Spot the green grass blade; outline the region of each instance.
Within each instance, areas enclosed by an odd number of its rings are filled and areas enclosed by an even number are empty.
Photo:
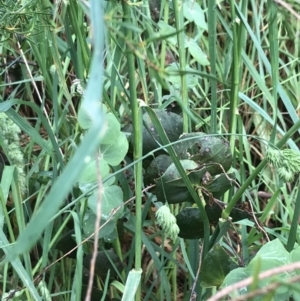
[[[142,273],[142,269],[138,269],[140,270],[134,270],[130,271],[126,281],[124,293],[122,297],[122,301],[131,301],[135,299],[135,295],[140,282]]]
[[[39,295],[32,280],[25,269],[24,268],[19,258],[15,258],[10,261],[10,262],[16,272],[19,276],[22,281],[24,286],[28,289],[34,299],[34,300],[38,301],[42,301],[42,300]],[[2,229],[0,227],[0,246],[6,255],[7,256],[9,256],[11,251],[15,246],[16,245],[10,246],[10,245]]]

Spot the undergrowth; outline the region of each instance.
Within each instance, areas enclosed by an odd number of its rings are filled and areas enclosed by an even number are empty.
[[[297,1],[250,0],[234,1],[115,1],[58,1],[38,0],[18,1],[4,0],[0,6],[1,41],[0,126],[1,168],[0,246],[1,250],[0,289],[2,300],[248,300],[300,300],[300,290],[295,284],[299,279],[299,231],[298,226],[300,202],[299,181],[300,164],[299,141],[300,126],[299,31],[299,5]]]

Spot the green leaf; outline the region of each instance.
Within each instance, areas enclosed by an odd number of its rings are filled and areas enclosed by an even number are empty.
[[[228,273],[238,267],[237,263],[233,259],[225,250],[220,244],[216,244],[209,252],[205,257],[201,266],[201,285],[205,287],[220,286]]]
[[[245,268],[241,267],[235,269],[230,272],[229,273],[224,280],[221,287],[222,288],[232,285],[249,277],[249,275],[245,272]],[[239,289],[237,294],[235,293],[230,294],[231,298],[236,297],[243,294],[248,293],[248,289],[247,287],[243,287]]]
[[[183,2],[183,13],[185,18],[191,22],[195,22],[196,25],[200,28],[204,30],[208,30],[208,27],[206,22],[205,19],[204,11],[203,11],[198,3],[190,0],[188,1]]]
[[[187,207],[180,211],[178,215],[176,216],[177,224],[180,229],[178,236],[187,239],[196,239],[203,238],[204,234],[204,230],[203,219],[202,219],[200,210],[197,208],[191,207]]]
[[[118,139],[112,144],[101,144],[100,148],[100,152],[106,162],[112,166],[116,166],[121,163],[122,159],[123,160],[127,153],[129,148],[128,141],[126,137],[126,133],[120,132]]]
[[[81,109],[81,107],[79,108],[78,117],[78,122],[81,128],[87,130],[85,129],[89,129],[92,125],[92,121],[90,117],[86,112],[86,111]]]
[[[101,177],[103,178],[109,174],[109,167],[107,163],[102,156],[98,157],[99,170],[98,172],[96,158],[92,157],[86,158],[85,162],[86,161],[89,161],[87,162],[85,167],[79,178],[78,182],[81,184],[85,184],[97,182],[98,178],[98,173],[100,172]]]
[[[231,167],[232,163],[232,155],[230,149],[229,144],[224,138],[217,136],[213,136],[207,135],[203,133],[188,133],[180,136],[179,140],[182,141],[174,145],[174,149],[181,160],[182,159],[187,159],[192,160],[201,164],[207,166],[207,170],[212,176],[226,171]],[[219,166],[221,165],[223,169]]]
[[[275,239],[275,240],[269,242],[262,246],[260,250],[259,250],[254,258],[245,269],[246,273],[251,274],[254,270],[257,263],[257,259],[261,261],[260,266],[261,264],[261,271],[264,271],[275,267],[284,265],[288,263],[289,259],[289,254],[279,239]]]
[[[182,117],[174,113],[161,110],[154,110],[170,142],[176,141],[182,133],[183,129],[183,121]],[[143,121],[145,126],[143,128],[143,152],[147,153],[160,146],[158,143],[162,143],[161,137],[156,130],[154,125],[148,113],[143,114]]]
[[[90,210],[87,210],[84,217],[83,224],[83,230],[85,237],[88,237],[95,232],[96,218],[96,217],[95,213]],[[101,228],[98,234],[98,238],[100,239],[108,236],[112,234],[116,226],[116,222],[115,220],[111,220],[108,222],[105,221],[107,220],[101,219],[99,227],[101,226]]]
[[[210,65],[210,62],[208,60],[207,56],[201,49],[197,43],[197,42],[192,39],[191,39],[187,41],[186,40],[186,45],[190,53],[198,63],[204,66],[206,66]]]
[[[115,116],[111,113],[107,113],[105,116],[105,120],[106,122],[102,131],[101,142],[101,144],[115,144],[115,143],[119,138],[119,136],[121,132],[121,127],[119,122]]]
[[[293,262],[300,262],[300,246],[297,246],[290,254],[290,261]],[[300,274],[300,270],[298,269],[297,268],[296,272],[299,276]]]
[[[234,270],[230,273],[227,276],[222,284],[221,288],[223,288],[251,276],[256,275],[258,265],[260,268],[259,272],[264,271],[290,263],[290,259],[294,256],[288,253],[278,238],[274,240],[269,242],[262,246],[255,256],[251,261],[247,267]],[[281,281],[285,280],[288,281],[288,278],[295,275],[294,271],[274,275],[268,278],[262,279],[258,282],[258,287],[263,288],[272,283],[277,277]],[[277,288],[274,296],[272,300],[279,301],[283,301],[288,299],[293,292],[293,290],[287,286],[281,286]],[[236,292],[240,295],[250,292],[250,287],[243,287]],[[263,300],[264,296],[260,296],[254,299],[258,301]],[[236,296],[236,293],[230,293],[230,297]]]
[[[80,106],[78,114],[78,122],[81,128],[87,130],[85,129],[89,129],[92,125],[92,120],[90,116],[90,115],[86,109],[83,109],[83,106]],[[102,104],[101,107],[102,112],[103,116],[106,114],[107,110],[106,106]]]
[[[142,274],[142,269],[138,269],[140,270],[132,270],[130,271],[128,276],[126,282],[124,293],[122,297],[122,301],[134,300],[141,278]]]
[[[101,207],[101,219],[103,220],[107,220],[111,213],[113,209],[114,209],[122,205],[123,205],[123,193],[122,189],[118,186],[115,185],[109,186],[104,185],[102,188],[102,192]],[[93,193],[88,199],[88,206],[96,215],[97,213],[97,201],[99,200],[98,191],[96,188]],[[117,220],[123,213],[123,208],[120,208],[114,215],[112,219]]]

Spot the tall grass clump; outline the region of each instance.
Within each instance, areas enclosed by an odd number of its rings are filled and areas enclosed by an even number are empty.
[[[65,1],[33,0],[17,2],[5,0],[0,8],[1,39],[0,126],[1,167],[0,198],[1,299],[10,300],[245,300],[298,300],[300,295],[296,284],[299,280],[299,213],[300,203],[299,180],[300,167],[299,146],[299,46],[297,42],[300,16],[298,1],[248,0],[236,1],[178,0],[122,1]]]

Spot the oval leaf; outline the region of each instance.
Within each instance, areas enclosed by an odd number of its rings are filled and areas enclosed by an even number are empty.
[[[201,278],[202,280],[201,285],[207,287],[220,286],[228,273],[234,269],[238,268],[238,265],[233,259],[225,250],[221,245],[218,244],[213,247],[205,257],[202,264],[201,269]]]

